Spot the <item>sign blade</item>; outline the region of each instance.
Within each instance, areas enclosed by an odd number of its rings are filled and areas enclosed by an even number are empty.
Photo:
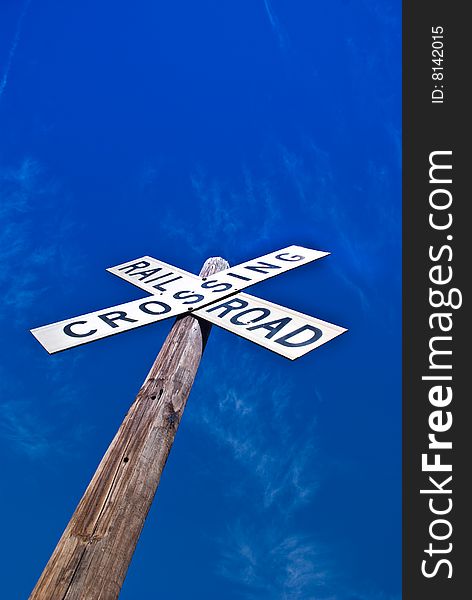
[[[347,331],[347,329],[276,304],[244,293],[240,293],[198,310],[194,314],[207,320],[225,329],[289,359],[294,360],[315,349]]]
[[[48,353],[53,354],[74,347],[165,319],[169,317],[181,315],[185,310],[180,303],[174,304],[162,301],[159,296],[149,296],[144,298],[57,322],[30,330],[31,332]]]
[[[209,321],[225,329],[276,353],[292,360],[300,357],[347,331],[347,329],[247,294],[240,292],[203,308],[196,310],[193,314]],[[132,280],[121,272],[110,271],[119,277],[144,290],[150,290],[146,284],[136,279]],[[200,280],[198,276],[180,269],[179,273],[195,280]],[[142,257],[152,265],[155,260],[150,257]],[[322,333],[316,334],[315,329]],[[305,328],[295,334],[301,328]]]
[[[185,309],[190,306],[195,309],[211,304],[220,299],[236,293],[255,284],[285,272],[327,256],[328,252],[310,249],[299,246],[290,246],[255,259],[250,260],[217,273],[208,278],[202,279],[154,258],[147,256],[106,269],[107,271],[153,294],[160,294],[163,298],[171,296],[176,300],[182,301]]]
[[[233,267],[206,278],[202,278],[150,257],[144,257],[106,270],[153,294],[150,297],[133,301],[33,329],[31,332],[46,350],[51,354],[158,321],[209,306],[237,293],[243,288],[328,255],[329,253],[295,246],[291,246]],[[232,316],[226,324],[226,319],[209,311],[205,318],[227,329],[239,332],[239,327],[233,328]],[[260,337],[250,331],[243,336],[249,339]],[[239,302],[248,302],[244,298]]]

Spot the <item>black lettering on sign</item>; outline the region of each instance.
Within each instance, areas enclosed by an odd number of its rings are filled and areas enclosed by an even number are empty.
[[[171,307],[167,304],[159,301],[151,300],[152,301],[147,301],[139,305],[139,308],[142,312],[153,315],[157,315],[164,314],[171,311]],[[149,308],[150,305],[155,305],[159,306],[162,310],[157,311],[157,312],[150,309]]]
[[[246,281],[251,281],[251,279],[247,277],[238,274],[232,273],[226,273],[227,276],[229,276],[240,279]]]
[[[104,315],[98,315],[99,318],[108,325],[113,328],[119,327],[120,326],[114,322],[120,320],[131,322],[136,322],[138,320],[127,317],[127,313],[124,311],[113,311],[113,312],[102,314]]]
[[[126,274],[128,274],[135,270],[145,268],[151,265],[148,261],[139,261],[139,262],[119,268],[120,271],[124,270]]]
[[[233,316],[230,320],[230,322],[236,325],[247,325],[251,323],[259,321],[265,318],[270,315],[270,310],[266,308],[253,308],[243,311],[238,314]],[[240,318],[244,315],[255,312],[261,314],[251,319],[245,321],[241,321]]]
[[[309,325],[305,325],[292,332],[273,341],[287,347],[299,347],[308,345],[318,340],[322,335],[322,331],[314,326]],[[311,337],[305,341],[295,342],[291,342],[288,340],[306,331],[311,331]]]
[[[276,258],[283,261],[294,262],[301,260],[302,260],[306,257],[299,255],[291,255],[288,253],[281,253],[277,255],[276,254]]]
[[[264,336],[268,339],[270,339],[276,334],[291,321],[292,321],[292,317],[283,317],[285,318],[278,319],[270,322],[257,325],[248,328],[249,331],[255,330],[261,328],[267,329],[270,332]]]
[[[193,304],[201,301],[204,299],[204,295],[198,294],[192,291],[179,291],[181,292],[177,292],[172,296],[176,299],[181,300],[186,299],[187,301],[182,303],[185,304]]]
[[[248,306],[248,302],[237,298],[233,299],[225,302],[211,307],[208,309],[206,309],[206,312],[211,312],[219,309],[223,309],[223,312],[217,315],[217,316],[221,318],[226,316],[230,312],[233,310],[238,310],[244,308]]]
[[[87,323],[87,321],[76,321],[66,325],[63,329],[64,333],[69,336],[72,337],[80,338],[85,337],[92,335],[98,331],[94,329],[93,329],[85,333],[77,333],[72,331],[72,327],[75,325],[82,325]]]
[[[257,261],[259,262],[255,265],[248,265],[244,266],[244,268],[252,271],[264,274],[267,274],[269,269],[278,269],[282,268],[278,265],[274,265],[263,261]]]
[[[210,289],[214,292],[221,292],[226,291],[232,288],[233,287],[231,283],[220,283],[216,280],[211,280],[205,282],[201,284],[201,287],[205,289]]]
[[[162,270],[161,266],[156,268],[150,269],[142,271],[139,271],[135,273],[131,273],[130,276],[135,276],[139,277],[140,282],[148,277],[149,277]]]

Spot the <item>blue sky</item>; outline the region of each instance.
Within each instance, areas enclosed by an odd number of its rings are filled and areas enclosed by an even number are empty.
[[[332,256],[258,285],[249,292],[350,329],[348,333],[293,363],[214,327],[171,455],[123,588],[121,598],[207,598],[244,599],[395,600],[400,597],[401,461],[401,319],[400,308],[401,221],[400,2],[277,0],[142,2],[5,0],[0,7],[0,276],[4,300],[1,307],[0,442],[3,458],[2,598],[27,597],[169,330],[170,322],[159,323],[49,357],[29,333],[30,328],[144,296],[141,291],[105,272],[105,268],[147,254],[197,273],[207,256],[221,255],[233,265],[292,243],[330,251]]]

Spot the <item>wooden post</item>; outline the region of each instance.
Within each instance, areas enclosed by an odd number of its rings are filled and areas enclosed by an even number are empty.
[[[190,315],[176,320],[135,400],[101,462],[35,587],[30,596],[30,600],[114,600],[118,596],[142,528],[153,499],[189,395],[211,326],[207,322]],[[221,258],[209,258],[204,265],[199,276],[207,277],[230,266]]]

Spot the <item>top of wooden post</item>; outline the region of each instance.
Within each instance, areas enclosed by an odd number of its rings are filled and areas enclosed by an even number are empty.
[[[226,260],[221,257],[209,257],[205,262],[201,269],[200,273],[200,277],[207,277],[226,269],[230,266]]]

